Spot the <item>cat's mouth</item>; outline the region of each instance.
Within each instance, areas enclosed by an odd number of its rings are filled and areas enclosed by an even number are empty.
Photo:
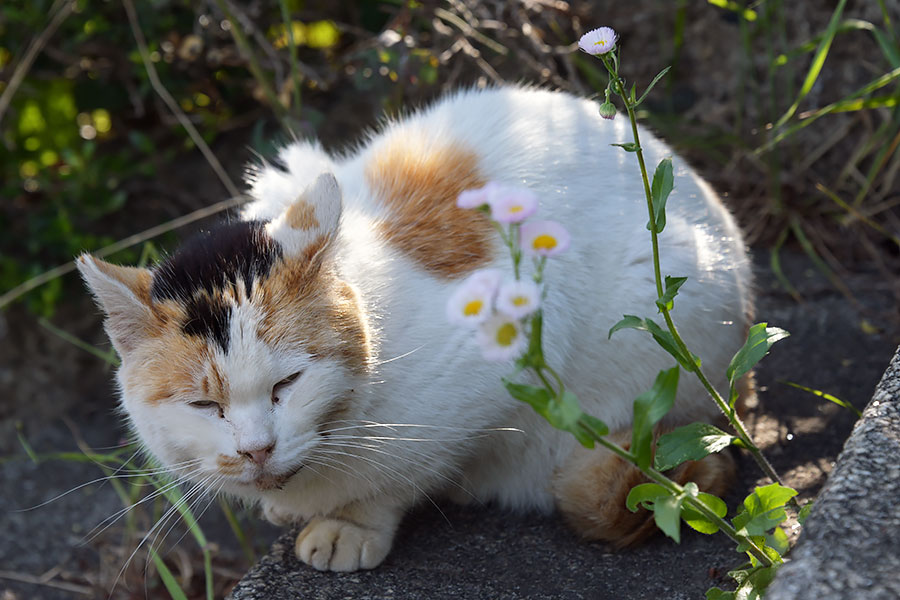
[[[281,489],[287,481],[299,472],[305,466],[302,462],[300,465],[284,473],[278,474],[266,473],[262,473],[254,479],[255,486],[261,491],[277,489]]]

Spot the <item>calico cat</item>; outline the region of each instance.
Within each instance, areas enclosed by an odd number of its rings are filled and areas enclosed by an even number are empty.
[[[618,442],[628,446],[633,402],[673,360],[640,331],[622,331],[610,340],[606,331],[625,314],[655,315],[655,291],[645,203],[635,159],[610,143],[629,141],[625,119],[601,120],[596,104],[565,93],[518,87],[457,92],[427,109],[389,124],[348,155],[332,156],[314,142],[296,142],[281,150],[277,162],[252,169],[248,180],[253,199],[240,218],[198,236],[153,269],[115,266],[83,254],[78,268],[106,314],[105,328],[123,362],[117,374],[123,408],[145,447],[159,461],[219,491],[259,504],[269,521],[305,524],[295,543],[298,557],[319,570],[347,571],[374,568],[386,558],[403,513],[425,497],[447,496],[461,502],[492,502],[512,509],[550,511],[556,506],[583,536],[624,545],[644,537],[654,526],[646,514],[628,512],[623,499],[642,476],[632,467],[603,450],[586,450],[507,394],[500,382],[513,365],[483,361],[470,333],[446,322],[445,303],[459,281],[476,269],[492,266],[509,272],[510,259],[484,214],[456,207],[458,194],[493,181],[527,187],[540,198],[542,215],[562,223],[571,233],[571,248],[547,267],[549,289],[544,303],[545,353],[588,412],[608,423]],[[675,315],[684,337],[722,390],[727,362],[744,341],[751,311],[751,269],[739,229],[711,188],[678,160],[665,231],[660,237],[663,273],[690,277],[678,296]],[[661,427],[716,419],[716,408],[694,378],[682,377],[676,404]],[[683,466],[672,476],[720,494],[734,469],[727,455],[714,455]],[[644,130],[643,149],[650,165],[672,152]]]

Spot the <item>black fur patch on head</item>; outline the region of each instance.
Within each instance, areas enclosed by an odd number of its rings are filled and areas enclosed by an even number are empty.
[[[185,305],[187,317],[181,328],[186,334],[203,336],[215,341],[227,352],[229,340],[229,326],[231,307],[219,297],[222,290],[234,287],[241,281],[249,294],[255,278],[265,277],[281,254],[280,246],[266,234],[263,221],[239,221],[223,224],[211,230],[199,233],[184,244],[154,271],[150,297],[154,300],[172,299]]]

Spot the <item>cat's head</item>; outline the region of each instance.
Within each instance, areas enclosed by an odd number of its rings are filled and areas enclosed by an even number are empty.
[[[304,458],[324,429],[347,414],[354,388],[370,367],[370,341],[365,317],[354,289],[335,274],[333,263],[341,210],[340,190],[333,176],[323,175],[272,221],[237,221],[196,237],[157,267],[150,269],[116,266],[83,254],[77,265],[106,315],[105,328],[122,361],[118,376],[124,406],[143,443],[163,463],[236,494],[280,486],[303,466]]]

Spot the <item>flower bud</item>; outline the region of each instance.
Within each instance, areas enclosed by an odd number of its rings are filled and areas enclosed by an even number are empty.
[[[607,100],[600,105],[599,110],[600,116],[605,119],[610,120],[614,119],[617,113],[615,106]]]

